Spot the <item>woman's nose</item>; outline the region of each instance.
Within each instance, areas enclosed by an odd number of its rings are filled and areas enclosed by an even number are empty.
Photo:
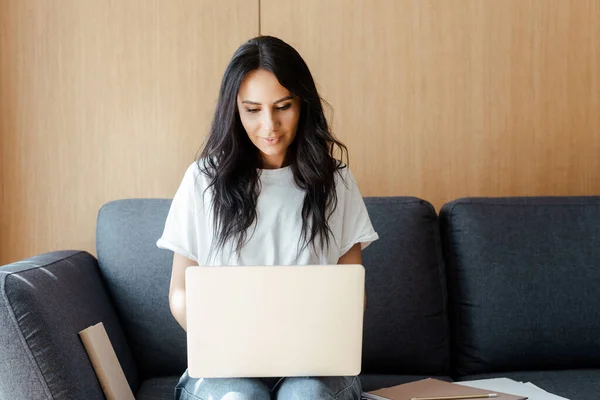
[[[265,113],[265,117],[263,122],[263,126],[268,135],[272,132],[277,130],[279,125],[277,120],[274,114],[272,113]]]

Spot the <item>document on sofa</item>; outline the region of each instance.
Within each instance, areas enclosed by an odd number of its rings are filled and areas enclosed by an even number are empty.
[[[490,390],[465,386],[429,378],[417,381],[382,389],[377,390],[367,393],[363,393],[363,398],[370,400],[380,400],[384,399],[395,400],[401,400],[425,398],[440,398],[456,396],[487,395],[492,394],[492,397],[497,400],[525,400],[526,397],[519,395],[514,395],[495,390],[491,391]]]
[[[527,396],[529,400],[569,400],[569,399],[550,393],[536,386],[530,382],[523,383],[507,378],[495,378],[491,379],[487,379],[471,381],[457,382],[455,384],[487,390],[500,391],[516,395]]]

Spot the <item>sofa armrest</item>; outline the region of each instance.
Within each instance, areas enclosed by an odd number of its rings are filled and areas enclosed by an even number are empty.
[[[135,394],[137,387],[137,369],[107,291],[102,280],[96,259],[86,252],[74,251],[59,251],[45,254],[0,267],[0,399],[104,399],[104,394],[78,334],[82,330],[99,322],[103,322],[130,385]]]

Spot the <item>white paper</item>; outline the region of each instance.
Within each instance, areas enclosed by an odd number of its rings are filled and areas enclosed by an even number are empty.
[[[471,387],[501,392],[514,395],[525,396],[530,400],[570,400],[563,397],[552,394],[540,388],[529,382],[526,384],[507,378],[491,378],[493,379],[488,379],[459,382],[453,382],[456,384]]]
[[[538,389],[544,391],[548,393],[548,392],[541,388],[537,386],[530,382],[526,382],[525,384],[524,382],[524,385],[532,387],[536,389]]]

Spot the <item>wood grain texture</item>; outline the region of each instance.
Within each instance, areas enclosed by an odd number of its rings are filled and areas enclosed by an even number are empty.
[[[333,130],[350,147],[351,166],[364,195],[411,195],[429,200],[438,208],[445,202],[461,196],[561,195],[600,194],[600,0],[520,0],[307,0],[300,2],[260,1],[260,33],[277,35],[297,48],[309,64],[324,98],[334,106]],[[259,0],[175,0],[80,0],[0,0],[0,264],[51,250],[70,248],[94,251],[96,215],[102,204],[113,199],[137,197],[171,197],[207,132],[223,70],[234,50],[245,40],[258,34]]]
[[[405,195],[422,197],[439,207],[449,200],[465,196],[564,195],[600,194],[600,2],[596,0],[563,1],[559,0],[453,0],[308,0],[299,2],[261,1],[261,33],[279,36],[295,47],[308,63],[324,98],[334,107],[334,132],[349,146],[351,167],[364,195]]]
[[[0,265],[39,253],[59,249],[83,249],[94,253],[96,217],[102,204],[115,199],[138,197],[172,197],[187,167],[192,161],[208,130],[224,69],[236,48],[246,40],[258,34],[258,0],[178,0],[174,1],[148,0],[95,1],[89,0],[1,0],[0,5],[0,211]]]

